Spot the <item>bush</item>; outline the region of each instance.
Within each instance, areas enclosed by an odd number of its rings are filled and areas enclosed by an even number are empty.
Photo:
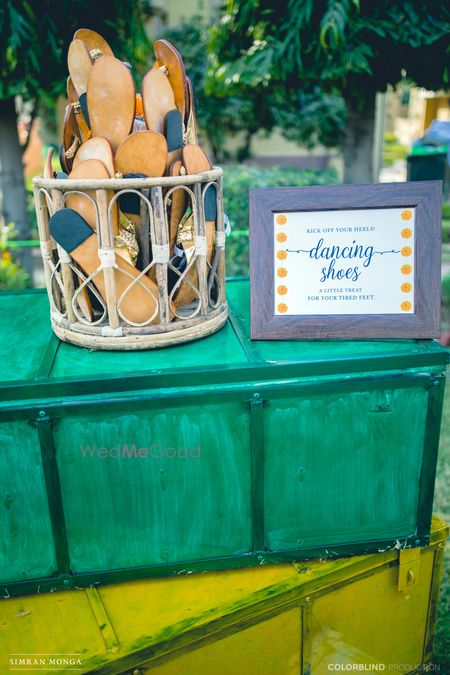
[[[15,238],[14,226],[10,224],[2,228],[0,235],[0,291],[11,290],[18,290],[26,288],[30,286],[30,279],[27,273],[19,264],[15,262],[11,253],[8,249],[8,242]]]
[[[448,274],[442,278],[442,305],[448,308],[450,308],[450,274]]]
[[[445,203],[447,204],[443,204],[442,211],[443,222],[442,223],[442,243],[450,243],[450,203]]]
[[[248,188],[286,187],[329,184],[337,182],[337,173],[333,170],[302,170],[276,166],[264,168],[254,166],[226,165],[224,169],[224,209],[230,220],[232,231],[227,240],[226,267],[228,276],[249,275],[248,224]]]
[[[443,220],[442,225],[442,243],[450,244],[450,220]]]
[[[391,132],[386,132],[384,136],[383,166],[390,166],[396,161],[400,159],[405,160],[408,154],[408,150],[407,146],[401,145],[395,135]]]

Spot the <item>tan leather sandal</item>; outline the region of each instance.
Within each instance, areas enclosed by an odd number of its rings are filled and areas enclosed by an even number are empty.
[[[174,251],[174,246],[177,238],[178,226],[186,209],[187,194],[184,189],[179,189],[172,192],[171,197],[170,221],[169,226],[169,242],[170,254],[173,255]],[[181,160],[180,160],[173,163],[170,168],[170,176],[178,176],[182,175],[182,171],[186,173]]]
[[[164,174],[167,161],[167,144],[165,138],[161,134],[150,131],[140,131],[132,134],[123,141],[118,148],[115,157],[115,168],[125,177],[158,177]],[[138,263],[143,270],[150,263],[149,234],[148,228],[149,224],[148,218],[145,222],[145,232],[142,228],[140,208],[142,203],[138,196],[132,193],[125,193],[119,197],[120,205],[125,217],[134,224],[140,244],[140,254]],[[155,269],[153,266],[149,271],[149,276],[155,280]]]
[[[166,68],[168,77],[174,96],[175,104],[184,120],[186,105],[186,77],[184,64],[181,56],[174,46],[166,40],[161,39],[154,42],[153,47],[157,61],[154,67],[159,69],[162,65]]]
[[[98,33],[90,29],[81,28],[76,31],[72,39],[80,39],[86,46],[90,54],[92,62],[101,55],[115,56],[111,48],[105,39]]]
[[[133,125],[135,113],[135,89],[132,76],[128,68],[119,60],[111,56],[105,55],[97,59],[92,67],[87,84],[87,101],[92,137],[101,136],[108,140],[114,153],[120,144],[130,133]]]
[[[157,68],[152,68],[145,76],[142,83],[142,99],[143,111],[146,125],[149,130],[163,134],[164,125],[164,121],[168,111],[175,108],[175,102],[173,90],[166,74]]]
[[[74,167],[69,175],[69,179],[110,179],[109,171],[103,162],[98,159],[87,159],[80,162]],[[66,198],[66,206],[79,214],[95,232],[97,228],[96,209],[91,200],[80,194],[68,194]],[[118,208],[116,202],[113,207],[111,215],[113,235],[117,235],[119,230],[118,225]],[[108,190],[107,197],[109,204],[115,192]],[[95,191],[86,190],[85,193],[89,195],[95,200]]]
[[[79,39],[74,39],[69,46],[67,59],[69,74],[75,90],[79,98],[81,95],[86,93],[88,79],[93,66],[89,52],[84,42]]]
[[[194,95],[193,90],[192,83],[189,77],[186,77],[187,100],[187,104],[185,120],[185,144],[198,144],[198,137],[196,116]]]
[[[100,265],[100,260],[98,256],[98,241],[97,236],[82,217],[76,212],[68,207],[57,212],[50,218],[49,227],[51,235],[72,258],[84,273],[88,277],[96,271]],[[158,288],[146,275],[141,276],[138,282],[132,283],[141,273],[120,256],[116,255],[115,260],[117,267],[114,271],[117,298],[118,302],[124,292],[128,291],[124,296],[120,306],[121,314],[129,321],[135,323],[143,323],[149,321],[152,317],[151,324],[159,321],[158,302]],[[104,276],[102,271],[94,276],[93,282],[103,298],[106,298]]]
[[[106,168],[110,177],[113,178],[115,175],[114,159],[111,147],[109,143],[105,138],[99,137],[95,137],[84,142],[79,148],[73,162],[73,170],[82,162],[89,160],[100,160]]]
[[[182,160],[187,174],[196,174],[213,169],[212,164],[204,151],[198,145],[188,145],[183,148],[182,155]],[[197,290],[199,284],[197,269],[195,263],[188,272],[179,289],[174,300],[174,304],[178,307],[187,304],[197,297],[195,291],[187,282],[188,280]],[[207,260],[210,264],[213,258],[215,231],[215,220],[205,221],[205,226],[207,245]]]
[[[79,100],[78,95],[76,91],[71,78],[69,74],[66,81],[66,86],[67,98],[69,102],[69,103],[73,104],[75,102]]]
[[[60,159],[63,170],[68,173],[71,169],[74,157],[81,143],[81,136],[72,104],[68,104],[66,107],[63,126],[63,136],[62,153],[60,153]]]
[[[70,76],[67,79],[66,85],[67,97],[69,102],[72,106],[74,111],[82,142],[88,140],[91,134],[88,121],[86,121],[87,114],[86,97],[84,93],[82,97],[83,106],[81,103]]]
[[[138,173],[150,177],[158,177],[164,175],[167,159],[167,144],[166,140],[162,134],[151,131],[140,131],[127,136],[120,144],[116,151],[114,159],[116,170],[124,175],[131,173]]]

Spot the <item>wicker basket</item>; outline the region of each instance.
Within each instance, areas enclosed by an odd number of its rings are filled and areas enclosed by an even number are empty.
[[[197,339],[219,330],[227,320],[227,310],[225,290],[225,239],[222,197],[222,169],[216,168],[200,174],[175,177],[93,180],[53,179],[35,178],[33,182],[35,203],[53,330],[60,339],[77,345],[95,349],[116,350],[130,350],[156,348]],[[143,275],[152,274],[157,284],[158,297],[151,300],[156,306],[157,319],[152,318],[141,324],[130,322],[121,311],[121,303],[126,292],[119,297],[116,289],[114,239],[111,223],[111,215],[114,202],[125,192],[137,194],[140,200],[140,247],[152,251],[152,258],[136,279],[130,278],[130,286],[139,282]],[[100,265],[88,278],[67,253],[52,240],[49,231],[49,217],[64,207],[67,197],[72,194],[83,195],[95,205]],[[183,273],[170,264],[168,213],[172,192],[181,189],[185,190],[193,215],[194,253]],[[204,207],[205,192],[210,186],[214,186],[217,203],[214,249],[211,261],[207,259]],[[182,284],[189,284],[194,299],[187,305],[173,308],[172,301]],[[97,310],[92,318],[82,313],[80,296],[87,293],[94,301]],[[104,292],[102,297],[95,285],[95,276],[103,272]],[[169,290],[168,276],[169,270],[178,277],[174,286]],[[195,288],[192,282],[193,275],[187,278],[192,267],[196,265]],[[115,193],[108,206],[107,194]]]

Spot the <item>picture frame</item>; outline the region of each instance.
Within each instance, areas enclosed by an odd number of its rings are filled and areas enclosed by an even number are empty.
[[[437,338],[440,332],[441,234],[441,181],[420,181],[402,183],[250,189],[249,208],[251,306],[251,339],[259,340],[405,338]]]

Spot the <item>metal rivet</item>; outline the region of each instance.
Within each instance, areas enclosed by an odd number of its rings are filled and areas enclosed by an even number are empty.
[[[434,380],[433,383],[434,386],[439,386],[440,382],[439,380]]]
[[[254,399],[258,399],[260,398],[260,394],[259,393],[255,393],[253,396]]]
[[[69,584],[69,580],[65,579],[63,583],[65,584],[63,585],[68,585]]]
[[[420,546],[421,542],[421,540],[420,539],[416,539],[415,542],[416,546]]]
[[[46,414],[45,411],[39,411],[39,417],[45,417]]]
[[[308,603],[312,600],[311,599],[308,595],[305,599],[305,602]]]
[[[141,675],[141,671],[139,669],[135,669],[132,674],[133,675]]]
[[[259,555],[257,558],[258,561],[262,561],[263,560],[263,556]]]

